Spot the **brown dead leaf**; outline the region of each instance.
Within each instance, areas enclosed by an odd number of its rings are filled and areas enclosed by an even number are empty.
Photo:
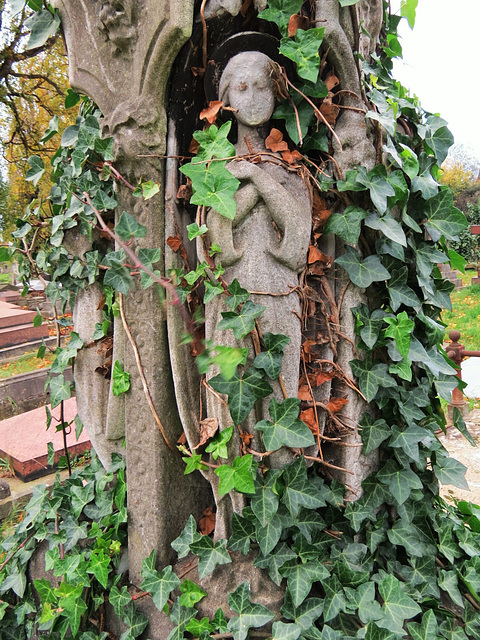
[[[282,132],[275,128],[272,128],[268,137],[266,138],[265,143],[266,148],[273,152],[288,151],[288,144],[283,140],[283,136]]]
[[[302,154],[296,150],[290,151],[288,150],[281,153],[283,160],[289,164],[295,164],[303,158]]]
[[[202,324],[194,328],[193,336],[193,340],[190,344],[190,352],[192,357],[196,357],[205,351],[205,341],[204,343],[205,335],[205,326],[206,325]]]
[[[339,80],[338,78],[333,71],[329,71],[326,77],[325,82],[326,85],[329,91],[329,92],[339,84]]]
[[[314,435],[316,435],[319,433],[319,429],[318,424],[315,418],[315,413],[313,408],[308,408],[300,413],[300,419],[307,425]]]
[[[202,110],[200,114],[200,119],[205,119],[211,124],[215,124],[216,117],[219,111],[223,105],[223,101],[210,101],[208,108]]]
[[[209,440],[213,437],[218,429],[219,425],[218,419],[214,418],[206,418],[200,422],[200,441],[197,445],[193,450],[195,450],[204,445]]]
[[[333,413],[337,413],[338,412],[348,403],[348,400],[344,398],[338,398],[334,397],[332,398],[331,398],[327,405],[328,409]]]
[[[313,213],[313,226],[314,232],[321,231],[332,212],[328,209],[327,204],[324,198],[322,197],[315,190],[313,200],[312,215]]]
[[[297,14],[293,14],[289,19],[288,28],[288,37],[294,37],[298,28],[305,30],[307,30],[309,26],[309,19],[305,16]]]
[[[329,125],[334,126],[340,110],[335,104],[333,104],[331,98],[326,98],[322,103],[320,107],[320,111]]]
[[[177,442],[177,444],[181,445],[185,445],[186,443],[186,436],[184,432],[182,432],[182,433],[178,439]]]
[[[332,380],[335,376],[335,372],[328,372],[322,371],[316,374],[315,375],[315,386],[319,386],[325,382],[328,381]]]
[[[317,262],[320,262],[328,266],[332,265],[333,258],[327,255],[320,251],[316,246],[310,245],[309,249],[308,258],[308,264],[310,265]]]
[[[239,434],[241,439],[246,446],[249,446],[252,439],[253,439],[253,435],[246,431],[243,432]]]
[[[301,384],[299,388],[298,395],[299,399],[303,401],[313,401],[313,399],[308,386],[307,384]]]
[[[188,152],[195,155],[197,153],[199,146],[199,142],[192,137],[188,150]]]
[[[178,234],[174,236],[169,236],[166,241],[168,246],[175,252],[178,252],[179,250],[182,246],[182,240],[179,234]]]
[[[99,236],[103,239],[112,240],[111,236],[109,235],[107,231],[101,230],[99,234]],[[113,222],[108,221],[107,224],[108,228],[112,231],[114,230],[114,226]]]
[[[102,295],[98,304],[97,309],[98,310],[102,310],[104,307],[106,299],[105,294],[102,294]]]
[[[207,507],[203,512],[202,516],[198,524],[200,532],[204,535],[208,535],[213,532],[215,528],[216,516],[214,512],[212,507]]]
[[[189,179],[186,184],[180,186],[177,192],[176,196],[177,200],[184,200],[185,202],[189,202],[192,195],[193,195],[193,191],[192,187],[191,182]]]

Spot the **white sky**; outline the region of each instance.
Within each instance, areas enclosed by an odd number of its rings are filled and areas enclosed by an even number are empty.
[[[403,51],[403,61],[395,62],[394,77],[418,96],[423,107],[430,112],[438,113],[448,122],[456,143],[466,145],[480,160],[480,0],[419,0],[413,32],[409,27],[407,21],[403,19],[399,29]],[[392,0],[392,10],[399,8],[400,0]]]

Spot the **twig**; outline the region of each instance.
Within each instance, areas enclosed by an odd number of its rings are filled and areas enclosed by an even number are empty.
[[[62,430],[63,441],[64,447],[64,454],[66,458],[67,466],[69,477],[72,475],[72,471],[70,459],[68,451],[67,436],[64,420],[64,399],[60,403],[60,422]]]
[[[34,535],[37,531],[35,529],[24,541],[24,542],[19,545],[5,560],[0,566],[0,572],[1,572],[11,559],[15,556],[17,552],[21,550]]]
[[[105,162],[104,165],[108,166],[110,170],[116,179],[120,180],[125,186],[127,186],[130,190],[134,191],[137,189],[131,183],[126,180],[122,174],[109,162]]]
[[[123,301],[123,294],[119,293],[119,308],[123,326],[132,347],[140,377],[147,402],[163,438],[168,447],[173,451],[175,451],[175,449],[170,442],[165,432],[164,428],[153,403],[153,402],[143,368],[141,361],[140,354],[137,346],[126,319]]]
[[[304,455],[305,460],[306,459],[315,461],[322,465],[326,466],[326,467],[341,471],[355,476],[354,472],[327,462],[325,460],[312,456],[310,456]]]
[[[317,440],[317,444],[320,458],[323,460],[323,454],[321,446],[320,435],[320,428],[317,409],[315,399],[309,378],[308,373],[306,366],[304,354],[302,349],[301,353],[301,357],[304,371],[311,398],[312,398],[314,414],[317,427],[317,434],[316,432]]]
[[[202,61],[204,72],[206,71],[207,65],[207,38],[208,32],[207,25],[204,13],[207,0],[203,0],[200,9],[200,14],[202,25],[203,32],[202,53]]]
[[[204,378],[203,383],[207,390],[211,392],[215,397],[220,400],[225,407],[229,408],[227,403],[208,383]]]
[[[186,575],[189,573],[198,566],[198,558],[189,563],[188,568],[185,569],[182,573],[178,574],[178,578],[181,579]]]

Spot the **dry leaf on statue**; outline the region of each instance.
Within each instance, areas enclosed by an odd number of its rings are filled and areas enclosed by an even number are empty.
[[[200,441],[194,449],[195,450],[204,444],[213,437],[218,429],[219,425],[218,419],[214,418],[206,418],[200,422],[200,428],[201,426],[200,435]]]
[[[202,517],[199,521],[198,525],[200,532],[204,535],[208,535],[213,532],[215,528],[216,516],[214,512],[212,507],[207,507],[203,512]]]
[[[338,78],[333,71],[329,71],[326,77],[325,82],[326,85],[329,91],[329,92],[339,84],[339,80]]]
[[[309,408],[301,412],[299,418],[307,425],[314,435],[317,435],[319,432],[318,424],[315,418],[315,413],[313,408]]]
[[[283,140],[283,136],[282,132],[275,128],[272,128],[268,137],[266,138],[265,143],[266,148],[273,152],[286,151],[288,150],[288,144]]]
[[[223,105],[223,101],[210,101],[208,108],[202,110],[200,114],[200,119],[205,119],[211,124],[215,124],[216,117],[219,111]]]
[[[340,411],[348,402],[348,400],[344,398],[340,398],[334,397],[329,400],[327,407],[332,413],[336,413]]]
[[[283,160],[289,164],[295,164],[300,160],[303,158],[302,154],[296,150],[290,151],[288,150],[281,153]]]
[[[309,19],[305,16],[297,14],[293,14],[289,19],[288,28],[288,37],[294,37],[298,28],[305,30],[309,29]]]

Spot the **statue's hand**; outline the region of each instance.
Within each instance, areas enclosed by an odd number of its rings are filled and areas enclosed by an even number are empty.
[[[239,180],[253,180],[254,176],[258,173],[259,169],[256,165],[244,160],[236,162],[230,162],[227,166],[228,170]]]

